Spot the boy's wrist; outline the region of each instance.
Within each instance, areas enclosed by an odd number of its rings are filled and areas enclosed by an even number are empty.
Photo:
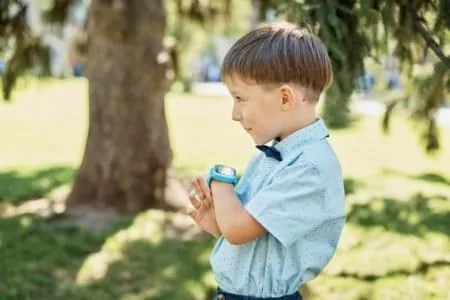
[[[216,180],[212,179],[211,182],[211,191],[221,189],[233,189],[233,184]]]
[[[232,184],[216,180],[212,180],[211,183],[211,193],[213,196],[213,201],[214,203],[225,197],[226,198],[233,193],[234,193],[234,187]]]

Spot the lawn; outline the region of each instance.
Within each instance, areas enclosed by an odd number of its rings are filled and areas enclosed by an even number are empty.
[[[304,290],[307,299],[384,299],[450,299],[450,139],[443,139],[443,150],[435,157],[425,156],[412,129],[404,119],[396,119],[390,136],[380,133],[380,120],[376,117],[363,117],[348,130],[333,131],[330,137],[344,168],[348,208],[348,221],[336,255],[320,277],[311,282]],[[127,299],[187,299],[206,300],[216,286],[207,259],[215,240],[206,236],[193,237],[189,232],[175,238],[172,224],[186,224],[181,215],[149,211],[131,219],[124,219],[113,227],[94,232],[80,227],[60,217],[42,219],[32,214],[11,215],[0,218],[0,299]],[[27,199],[52,198],[68,189],[82,155],[87,127],[86,84],[81,79],[31,86],[18,92],[13,104],[0,103],[0,204],[23,204]],[[174,166],[183,178],[206,170],[212,163],[234,164],[241,172],[255,149],[238,125],[230,122],[231,101],[226,98],[170,94],[167,98],[167,115],[174,154]],[[450,137],[450,129],[445,129],[441,136]]]

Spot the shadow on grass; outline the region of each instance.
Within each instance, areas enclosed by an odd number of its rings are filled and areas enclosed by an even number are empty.
[[[215,288],[213,280],[210,276],[209,255],[214,242],[212,238],[202,236],[194,240],[186,240],[176,237],[158,236],[165,223],[157,220],[162,213],[152,213],[137,223],[135,219],[121,221],[112,228],[96,233],[69,223],[62,217],[51,219],[46,221],[31,215],[0,219],[0,299],[28,299],[69,300],[152,299],[156,300],[169,299],[211,299]],[[88,277],[83,284],[77,283],[77,276]]]
[[[106,231],[95,233],[74,225],[60,223],[58,219],[45,220],[31,215],[22,215],[16,217],[0,218],[0,299],[66,299],[59,296],[60,287],[70,283],[75,277],[80,267],[88,255],[99,250],[105,242],[106,238],[122,227],[127,226],[126,221]]]
[[[364,183],[353,178],[345,178],[344,180],[344,184],[345,194],[348,195],[354,194],[357,190],[364,187],[365,185]]]
[[[75,169],[71,167],[63,166],[56,166],[46,169],[44,169],[29,173],[24,173],[17,171],[9,171],[0,173],[0,201],[6,201],[16,203],[18,203],[24,200],[34,199],[43,197],[49,194],[54,189],[63,185],[69,184],[72,180],[74,175]]]
[[[383,174],[389,175],[393,175],[405,177],[409,179],[425,181],[425,182],[446,185],[450,186],[450,178],[446,177],[445,175],[431,172],[427,172],[425,173],[412,175],[398,170],[390,169],[385,169],[384,171],[383,169]]]
[[[434,173],[424,173],[419,175],[413,176],[410,177],[413,179],[420,180],[432,183],[437,183],[441,184],[448,185],[450,186],[450,179],[440,174]]]
[[[215,289],[208,278],[210,271],[210,266],[208,260],[212,241],[208,239],[193,241],[185,241],[174,239],[165,239],[158,243],[153,243],[143,240],[139,240],[127,243],[122,251],[121,259],[109,265],[108,270],[103,278],[76,289],[67,290],[64,299],[144,299],[160,300],[173,299],[184,299],[188,300],[203,299],[212,299]]]
[[[348,222],[356,224],[364,227],[379,226],[383,227],[388,230],[406,234],[422,235],[428,232],[436,232],[450,235],[450,212],[449,199],[445,196],[440,196],[426,197],[421,194],[417,194],[404,201],[391,198],[373,199],[366,203],[353,205],[348,215]]]

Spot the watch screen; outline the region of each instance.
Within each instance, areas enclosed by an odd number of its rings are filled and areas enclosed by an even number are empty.
[[[235,170],[232,168],[224,166],[218,166],[217,168],[217,172],[227,176],[234,176],[235,174]]]

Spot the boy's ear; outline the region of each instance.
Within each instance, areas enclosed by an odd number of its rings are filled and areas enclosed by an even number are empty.
[[[287,84],[283,84],[280,88],[281,96],[281,106],[283,111],[288,111],[294,109],[296,105],[297,97],[296,99],[296,94],[292,87],[291,86]]]

